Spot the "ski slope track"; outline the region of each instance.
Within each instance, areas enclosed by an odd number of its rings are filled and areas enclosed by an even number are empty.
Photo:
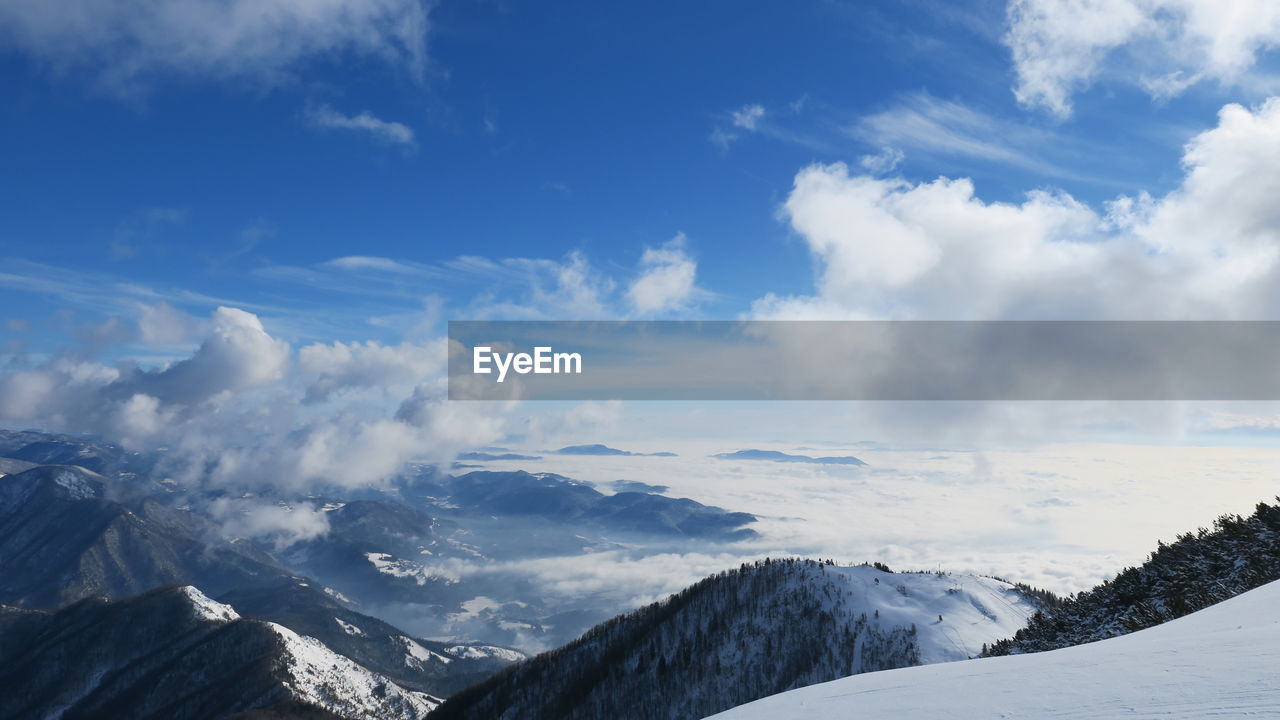
[[[1280,584],[1279,580],[1191,615],[1125,636],[1053,651],[902,669],[855,676],[774,695],[713,716],[719,720],[781,720],[806,718],[915,719],[952,717],[979,720],[986,718],[1101,720],[1115,718],[1201,720],[1280,717]]]

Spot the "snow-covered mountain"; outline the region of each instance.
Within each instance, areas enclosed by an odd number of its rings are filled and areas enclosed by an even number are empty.
[[[439,700],[402,687],[327,648],[321,642],[271,622],[243,618],[231,606],[215,602],[192,586],[173,586],[125,600],[86,599],[53,613],[6,608],[0,614],[0,717],[80,719],[97,718],[179,719],[222,717],[246,711],[267,709],[321,717],[421,720]]]
[[[664,600],[598,626],[563,648],[536,657],[452,697],[433,716],[433,720],[460,718],[696,718],[771,694],[856,673],[964,659],[977,655],[985,644],[1012,634],[1038,609],[1034,602],[1010,584],[988,578],[928,573],[894,573],[871,566],[841,567],[810,560],[764,561],[712,576]]]
[[[309,582],[296,580],[277,586],[239,589],[220,596],[218,600],[234,607],[240,615],[274,622],[321,641],[329,648],[406,688],[441,697],[478,682],[511,663],[523,659],[525,655],[511,649],[474,643],[439,642],[416,638],[381,620],[349,609]]]
[[[892,718],[904,720],[931,720],[935,718],[993,718],[1103,720],[1122,717],[1191,720],[1255,717],[1280,717],[1280,688],[1276,675],[1280,662],[1280,582],[1274,582],[1214,606],[1158,626],[1113,639],[1041,653],[981,659],[967,662],[905,669],[851,677],[775,695],[717,715],[718,720],[778,720],[820,718]]]

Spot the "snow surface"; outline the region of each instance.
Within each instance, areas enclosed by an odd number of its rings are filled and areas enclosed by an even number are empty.
[[[509,662],[516,662],[526,659],[526,655],[515,650],[494,646],[457,645],[445,648],[446,652],[460,659],[486,659],[493,658]]]
[[[371,552],[365,552],[365,556],[367,561],[375,567],[378,572],[395,577],[413,579],[417,585],[422,586],[429,582],[436,581],[454,582],[457,578],[450,578],[433,572],[422,565],[411,561],[398,559],[387,553]]]
[[[869,566],[829,566],[824,569],[828,578],[841,578],[847,593],[846,604],[851,607],[860,608],[882,626],[916,627],[921,665],[968,659],[979,655],[984,645],[1012,635],[1024,626],[1038,608],[1010,584],[987,577],[930,573],[888,573]]]
[[[183,586],[180,590],[191,602],[195,616],[199,620],[220,622],[237,620],[241,616],[229,605],[217,602],[209,598],[194,586]]]
[[[72,499],[84,499],[96,497],[97,493],[96,489],[86,481],[81,472],[69,470],[58,470],[54,478],[57,484],[67,490]]]
[[[1177,718],[1181,720],[1218,720],[1245,717],[1280,717],[1280,584],[1275,582],[1196,613],[1131,635],[1049,652],[984,659],[864,674],[774,695],[713,716],[722,720],[785,720],[789,718],[890,718],[910,720],[932,718],[1071,718],[1075,720],[1109,720],[1113,718]]]
[[[267,623],[283,640],[288,658],[288,672],[291,679],[285,684],[296,697],[342,716],[390,718],[394,720],[419,720],[439,704],[431,696],[407,690],[381,676],[370,672],[347,658],[336,653],[314,638],[299,635],[277,623]]]
[[[325,587],[324,586],[323,591],[330,596],[341,602],[349,604],[359,604],[354,602],[341,593],[331,588]]]
[[[339,618],[335,617],[334,620],[343,630],[347,635],[358,636],[365,636],[365,632],[360,628],[354,624],[348,623]]]
[[[409,637],[400,636],[400,640],[404,643],[407,653],[404,661],[407,666],[422,669],[433,661],[447,664],[454,659],[430,651]]]

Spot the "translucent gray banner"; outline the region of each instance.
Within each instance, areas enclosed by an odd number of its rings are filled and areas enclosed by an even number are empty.
[[[905,321],[561,321],[504,322],[450,321],[449,398],[455,400],[852,400],[898,401],[1067,400],[1280,400],[1280,322],[997,321],[989,322]]]

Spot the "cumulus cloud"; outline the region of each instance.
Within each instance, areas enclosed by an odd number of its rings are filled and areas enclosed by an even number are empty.
[[[684,308],[695,294],[696,263],[685,251],[685,237],[682,233],[660,247],[646,249],[641,260],[641,274],[632,283],[627,292],[628,300],[634,311],[642,315],[649,315]]]
[[[114,368],[95,361],[56,357],[36,368],[22,369],[0,376],[0,419],[39,422],[52,427],[103,433],[135,440],[153,431],[162,431],[177,413],[191,411],[203,403],[216,401],[281,380],[290,357],[289,345],[268,335],[257,317],[242,310],[220,307],[212,314],[206,338],[192,356],[168,366],[146,371],[130,364]],[[144,328],[156,320],[145,312],[139,322]],[[132,338],[131,332],[121,331],[121,339]],[[169,310],[156,311],[167,316]]]
[[[226,393],[248,389],[280,379],[291,354],[288,344],[269,335],[256,315],[234,308],[218,307],[212,315],[210,332],[192,357],[157,371],[140,373],[129,379],[125,387],[132,392],[145,392],[169,403],[192,404]]]
[[[257,315],[221,306],[208,319],[204,339],[188,358],[152,369],[63,357],[0,374],[0,421],[38,425],[53,430],[96,433],[133,448],[169,447],[162,472],[182,479],[228,489],[292,492],[317,487],[363,487],[384,483],[412,460],[447,464],[457,453],[501,439],[509,403],[449,403],[444,396],[444,341],[386,346],[372,342],[305,345],[296,355],[289,344],[269,334]],[[306,403],[327,402],[322,413],[310,410]],[[140,324],[155,320],[144,315]]]
[[[1176,94],[1205,79],[1227,85],[1241,82],[1254,67],[1260,54],[1280,43],[1280,6],[1269,0],[1239,0],[1226,7],[1218,0],[1012,0],[1008,7],[1009,30],[1005,40],[1012,53],[1016,75],[1015,94],[1022,105],[1044,107],[1061,117],[1071,114],[1071,97],[1106,72],[1119,75],[1121,80],[1142,85],[1156,97]]]
[[[308,109],[306,116],[309,123],[314,127],[321,129],[334,129],[350,131],[364,134],[379,142],[390,145],[399,145],[406,148],[416,148],[415,136],[413,130],[402,123],[383,120],[366,111],[353,115],[345,115],[326,105],[318,105]]]
[[[427,8],[420,0],[183,0],[148,4],[144,11],[133,0],[16,0],[0,4],[0,36],[8,45],[59,71],[85,70],[116,91],[133,94],[150,79],[165,75],[192,78],[235,79],[245,78],[270,84],[288,78],[305,60],[347,52],[378,57],[419,77],[426,65]]]
[[[399,383],[414,384],[444,373],[447,358],[443,339],[434,342],[421,344],[405,343],[393,346],[372,342],[350,343],[312,344],[299,349],[299,366],[304,372],[314,375],[315,379],[306,390],[306,402],[323,401],[339,390],[370,387],[382,387]]]
[[[1280,215],[1273,200],[1280,184],[1280,98],[1251,109],[1232,104],[1221,109],[1218,126],[1199,135],[1185,148],[1183,183],[1164,196],[1120,197],[1099,211],[1062,192],[1032,191],[1019,203],[986,202],[979,197],[971,180],[942,178],[923,184],[856,174],[843,164],[809,166],[798,173],[782,211],[819,263],[815,295],[798,297],[765,296],[754,307],[757,317],[848,317],[956,319],[1233,319],[1271,317],[1276,313],[1276,263],[1280,245]]]
[[[483,403],[451,402],[446,399],[446,389],[442,383],[418,385],[410,397],[401,404],[396,414],[396,419],[430,437],[438,458],[452,458],[463,450],[493,443],[504,435],[507,412],[514,407],[513,402]]]
[[[139,341],[148,345],[173,345],[193,341],[202,329],[201,324],[194,318],[164,301],[153,304],[139,304],[137,324]]]

